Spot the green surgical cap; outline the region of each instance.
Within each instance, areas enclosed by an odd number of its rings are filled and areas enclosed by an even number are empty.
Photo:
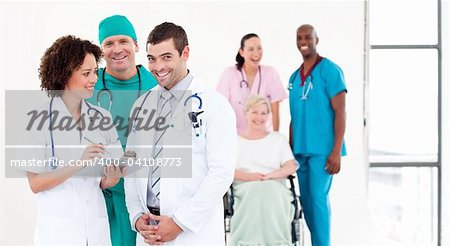
[[[125,16],[118,15],[115,15],[108,17],[101,21],[99,25],[99,39],[100,45],[102,44],[103,40],[111,36],[120,35],[125,35],[130,37],[135,41],[137,41],[137,39],[135,31],[132,24],[131,23]]]

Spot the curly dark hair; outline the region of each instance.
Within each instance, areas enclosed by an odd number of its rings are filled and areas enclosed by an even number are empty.
[[[83,40],[72,35],[69,35],[58,38],[45,52],[41,60],[39,71],[39,77],[41,81],[41,89],[46,90],[49,95],[54,96],[60,96],[60,92],[64,90],[73,72],[80,68],[87,54],[92,54],[96,58],[97,65],[102,57],[102,50],[96,45],[87,40]]]

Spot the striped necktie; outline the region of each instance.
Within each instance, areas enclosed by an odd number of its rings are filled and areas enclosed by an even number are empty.
[[[149,175],[147,195],[147,205],[151,207],[159,207],[160,185],[161,171],[161,167],[157,165],[158,161],[156,160],[161,157],[161,154],[163,150],[164,135],[167,129],[160,131],[155,131],[154,137],[153,152],[154,165],[151,169],[151,175]],[[169,122],[172,114],[170,100],[173,95],[168,91],[164,90],[161,94],[159,102],[159,110],[158,117],[163,117],[165,120],[165,125]]]

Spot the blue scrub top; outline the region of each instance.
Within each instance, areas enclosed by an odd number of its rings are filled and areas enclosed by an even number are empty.
[[[314,68],[305,84],[305,92],[311,82],[312,86],[307,96],[307,100],[301,100],[303,87],[301,85],[299,69],[292,74],[289,80],[289,95],[290,111],[292,124],[293,150],[294,154],[313,155],[330,155],[334,144],[334,112],[332,108],[331,99],[339,93],[346,90],[345,82],[343,73],[339,66],[334,63],[327,58],[323,58]],[[342,156],[346,155],[345,142],[342,147]]]

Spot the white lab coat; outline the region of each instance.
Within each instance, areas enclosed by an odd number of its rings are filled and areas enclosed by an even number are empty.
[[[161,215],[175,217],[182,224],[185,229],[177,238],[164,245],[225,245],[224,237],[223,206],[222,197],[230,185],[233,179],[236,160],[236,138],[235,115],[227,100],[217,92],[206,88],[199,84],[194,79],[189,87],[193,94],[198,93],[202,100],[204,113],[199,116],[202,122],[201,133],[199,137],[194,136],[194,130],[189,123],[188,133],[193,135],[191,144],[192,160],[192,175],[187,178],[166,178],[162,177],[160,187],[160,197]],[[142,213],[148,212],[146,204],[147,188],[149,168],[140,172],[134,172],[125,178],[125,186],[126,202],[132,226],[135,230],[134,220]],[[137,158],[150,155],[151,149],[144,149],[136,146],[152,145],[154,130],[148,131],[132,131],[128,138],[127,150],[134,150],[137,154]],[[140,110],[156,108],[158,96],[149,96]],[[183,97],[173,115],[186,114],[192,110],[183,109],[185,100],[191,93]],[[138,232],[137,237],[137,245],[146,245],[142,237]],[[144,95],[135,102],[134,107],[141,107]],[[156,88],[150,92],[157,95],[160,88]],[[197,105],[193,105],[193,111],[197,111]],[[173,135],[165,138],[172,138],[177,135]]]
[[[86,167],[78,173],[77,177],[73,176],[52,189],[40,192],[36,195],[37,199],[38,213],[35,241],[35,245],[111,245],[108,219],[105,202],[100,186],[100,177],[101,167]],[[68,131],[53,130],[55,156],[66,163],[72,160],[79,160],[86,146],[90,144],[84,137],[98,143],[109,144],[106,149],[116,157],[120,157],[123,153],[117,133],[114,127],[110,130],[101,132],[98,130],[81,132],[75,129]],[[48,129],[49,120],[46,120],[43,130],[38,131],[34,130],[32,134],[33,138],[38,138],[42,146],[34,149],[36,159],[49,159],[52,155],[50,133]],[[61,98],[55,96],[52,106],[52,111],[59,111],[58,119],[70,115],[64,103]],[[38,173],[53,171],[47,166],[40,167],[30,167],[24,171]],[[111,117],[110,113],[98,107],[89,105],[98,110],[106,117]],[[87,114],[88,107],[83,101],[81,112]],[[44,110],[50,109],[47,103]],[[82,171],[86,174],[81,175]],[[58,165],[57,169],[62,167]]]

